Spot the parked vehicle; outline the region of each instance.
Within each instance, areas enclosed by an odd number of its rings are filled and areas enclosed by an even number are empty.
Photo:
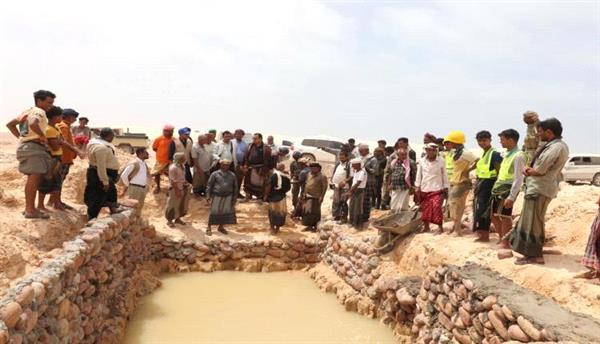
[[[280,139],[275,136],[275,143],[279,146],[288,147],[292,153],[296,151],[301,151],[302,156],[311,160],[326,163],[335,163],[337,155],[341,149],[342,143],[334,140],[320,139],[302,139],[299,145],[288,139]],[[328,151],[320,149],[325,147]]]
[[[596,186],[600,186],[600,154],[576,154],[571,156],[562,171],[564,180],[569,183],[574,183],[578,181],[589,182]]]
[[[112,144],[119,149],[131,154],[134,154],[136,148],[147,148],[150,142],[148,136],[144,133],[130,133],[128,127],[125,132],[122,128],[113,128],[115,135]],[[99,133],[100,128],[91,128],[92,133]]]

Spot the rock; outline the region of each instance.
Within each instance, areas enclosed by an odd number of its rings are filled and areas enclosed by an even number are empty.
[[[475,328],[475,329],[480,336],[483,336],[484,334],[484,328],[480,320],[476,317],[472,319],[473,328]]]
[[[34,291],[34,295],[37,302],[40,303],[42,302],[45,296],[45,288],[43,284],[38,282],[32,282],[31,285]]]
[[[445,314],[441,313],[438,316],[438,321],[449,331],[450,331],[454,328],[454,324]]]
[[[483,338],[474,327],[469,327],[467,331],[471,339],[474,343],[481,343],[483,339]]]
[[[462,282],[466,289],[470,291],[474,289],[474,284],[472,280],[468,279],[463,279]]]
[[[461,307],[458,308],[458,313],[461,319],[463,324],[468,327],[469,326],[471,326],[472,322],[471,316],[470,313],[461,306]]]
[[[494,304],[493,306],[492,304],[492,309],[499,318],[504,322],[508,321],[507,320],[502,309],[498,304]]]
[[[452,330],[452,334],[453,334],[455,339],[457,340],[462,344],[472,344],[472,341],[469,335],[463,333],[459,330],[455,328],[455,329]]]
[[[21,289],[20,293],[15,297],[15,301],[19,303],[22,307],[27,307],[32,301],[35,295],[33,288],[30,286],[25,286],[25,287]]]
[[[10,329],[16,325],[19,320],[19,318],[23,311],[19,303],[15,302],[11,302],[0,308],[0,318],[6,325]]]
[[[539,341],[542,340],[542,336],[539,330],[538,330],[534,327],[532,323],[522,316],[520,316],[516,319],[518,324],[525,334],[535,341]]]
[[[480,307],[480,311],[487,311],[491,310],[493,305],[497,303],[497,298],[493,295],[489,295],[481,302]]]
[[[542,340],[549,341],[556,341],[558,340],[556,336],[550,330],[546,329],[542,329],[542,331],[540,332],[542,339]]]
[[[498,259],[505,259],[513,257],[513,253],[512,250],[506,249],[502,249],[498,251],[497,255]]]
[[[414,297],[410,295],[406,288],[400,288],[396,293],[396,297],[401,305],[411,305],[411,306],[416,304],[416,301]]]
[[[455,292],[460,299],[463,300],[467,299],[468,295],[468,292],[466,288],[463,284],[459,284],[455,289]]]
[[[519,325],[514,324],[516,325],[511,325],[508,329],[508,333],[510,337],[510,339],[516,340],[522,342],[529,342],[530,338],[525,334],[519,326]]]
[[[9,340],[9,334],[7,330],[0,330],[0,344],[7,344]]]
[[[508,331],[504,323],[497,315],[494,311],[489,311],[487,314],[490,321],[492,325],[498,334],[505,340],[509,340],[510,338]]]
[[[505,305],[504,304],[501,308],[502,311],[506,319],[511,322],[516,322],[516,318],[515,318],[513,313],[512,310]]]

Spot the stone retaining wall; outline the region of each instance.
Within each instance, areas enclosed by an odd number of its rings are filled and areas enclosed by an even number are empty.
[[[379,268],[381,260],[375,253],[373,246],[374,237],[357,238],[338,228],[330,232],[329,240],[322,257],[323,261],[349,288],[334,282],[321,267],[313,268],[310,273],[322,290],[335,293],[348,310],[353,310],[365,315],[378,318],[393,329],[397,336],[412,335],[418,343],[463,343],[544,342],[568,341],[582,343],[600,343],[600,322],[590,317],[568,311],[552,301],[522,287],[490,270],[474,264],[462,267],[442,266],[428,274],[424,279],[387,273],[382,275]]]
[[[157,236],[152,245],[153,256],[160,261],[161,269],[168,272],[200,271],[209,272],[220,270],[236,270],[250,272],[264,272],[292,270],[301,269],[320,261],[320,254],[328,242],[317,237],[306,238],[302,236],[272,237],[261,240],[236,240],[231,238],[217,237],[209,237],[203,241],[194,241]]]
[[[62,254],[45,262],[41,267],[21,280],[4,295],[0,302],[0,343],[117,343],[122,336],[128,316],[133,312],[137,303],[137,298],[153,290],[159,283],[151,271],[151,252],[147,250],[155,235],[153,227],[145,220],[137,218],[133,210],[127,210],[122,213],[88,223],[75,240],[64,243],[64,249]]]
[[[136,216],[132,209],[122,213],[88,223],[75,240],[65,243],[63,254],[46,262],[37,270],[20,281],[0,299],[0,343],[118,343],[123,336],[127,320],[135,309],[139,297],[150,292],[160,284],[156,277],[161,272],[235,270],[253,272],[311,268],[310,273],[322,290],[335,293],[348,310],[379,319],[392,328],[402,341],[424,343],[497,343],[513,341],[525,342],[565,340],[582,343],[600,343],[600,323],[592,318],[567,311],[552,301],[521,287],[489,270],[476,265],[460,267],[443,266],[429,273],[425,278],[403,276],[395,271],[382,271],[382,260],[373,247],[374,237],[357,235],[351,230],[325,223],[317,236],[303,236],[295,233],[250,240],[231,237],[213,236],[199,242],[157,235],[152,225]]]

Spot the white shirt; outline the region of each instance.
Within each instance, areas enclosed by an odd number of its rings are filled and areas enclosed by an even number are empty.
[[[227,143],[223,142],[218,143],[215,148],[213,152],[213,154],[217,156],[220,159],[225,159],[230,161],[235,165],[237,165],[237,158],[235,153],[235,149],[233,144],[231,141]]]
[[[350,163],[348,162],[344,163],[340,163],[335,170],[331,180],[333,184],[337,185],[338,187],[339,183],[347,179],[346,170],[346,166]]]
[[[422,192],[430,192],[439,191],[449,187],[449,183],[446,171],[444,160],[438,156],[436,160],[432,161],[429,160],[425,157],[421,158],[418,166],[415,186],[421,189]]]
[[[146,187],[148,183],[148,174],[147,167],[146,163],[142,160],[136,157],[136,161],[127,165],[124,169],[121,175],[121,181],[125,186],[129,186],[129,184],[133,184]],[[135,163],[139,163],[139,170],[137,174],[130,180],[128,178],[134,168]]]
[[[358,184],[358,189],[363,189],[366,187],[367,181],[368,175],[367,177],[367,172],[363,169],[359,170],[361,171],[354,172],[352,186]]]
[[[206,145],[202,146],[197,142],[192,149],[192,156],[195,161],[200,169],[204,172],[208,172],[214,164],[214,159],[212,155],[207,152]]]

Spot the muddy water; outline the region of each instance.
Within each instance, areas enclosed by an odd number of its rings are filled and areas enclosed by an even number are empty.
[[[163,286],[150,295],[143,298],[127,329],[125,344],[153,343],[396,343],[391,330],[375,320],[344,310],[333,295],[321,292],[305,272],[260,273],[217,272],[213,273],[189,273],[163,278]]]

